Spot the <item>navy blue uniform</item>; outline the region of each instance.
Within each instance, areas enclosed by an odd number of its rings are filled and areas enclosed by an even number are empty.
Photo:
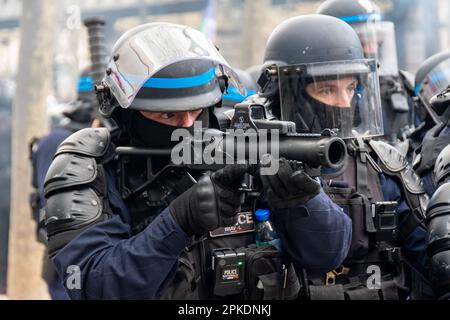
[[[351,223],[350,219],[339,206],[333,203],[331,199],[322,191],[317,196],[307,202],[307,204],[295,208],[287,209],[279,209],[274,215],[273,220],[282,240],[283,248],[293,260],[297,267],[302,267],[308,270],[319,272],[326,272],[337,268],[344,259],[348,251],[349,245],[351,241]]]
[[[54,263],[60,276],[70,283],[73,274],[66,269],[72,265],[79,266],[81,273],[80,289],[67,290],[72,299],[158,299],[174,278],[178,262],[178,258],[190,241],[185,233],[176,223],[167,208],[160,214],[139,234],[132,236],[129,223],[130,215],[115,186],[112,174],[107,169],[108,196],[112,209],[115,214],[113,218],[96,224],[86,229],[71,241],[54,256]],[[319,195],[295,209],[275,211],[273,215],[281,234],[283,246],[296,265],[308,269],[330,270],[340,265],[349,248],[351,236],[351,220],[322,191]]]
[[[426,252],[426,240],[425,242],[426,231],[423,227],[419,226],[402,242],[402,253],[409,266],[420,273],[422,276],[427,277],[427,262],[428,260]],[[404,195],[397,181],[390,177],[387,177],[383,174],[379,174],[381,187],[385,201],[397,201],[398,205],[397,210],[399,226],[401,228],[404,223],[405,223],[407,216],[413,214],[407,203]]]

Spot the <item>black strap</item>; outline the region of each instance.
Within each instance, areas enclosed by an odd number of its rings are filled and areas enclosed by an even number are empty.
[[[419,210],[421,210],[417,208],[416,208],[412,210],[412,213],[406,216],[404,221],[402,225],[400,226],[399,227],[399,233],[400,235],[404,240],[408,238],[411,233],[418,227],[421,225],[423,220],[419,220],[416,215],[414,211]]]
[[[358,193],[356,193],[352,195],[352,199],[355,199],[360,198],[361,200],[361,207],[363,211],[363,214],[365,231],[369,233],[376,233],[376,228],[374,222],[372,218],[371,206],[371,202],[368,197],[364,194]]]
[[[361,287],[353,290],[349,290],[345,292],[346,298],[347,296],[349,300],[381,300],[377,289],[369,289],[365,287]]]
[[[356,149],[356,194],[352,197],[360,197],[362,201],[362,207],[364,211],[364,216],[365,228],[367,232],[371,233],[376,232],[376,229],[372,217],[370,205],[371,203],[371,192],[368,183],[368,171],[367,167],[368,159],[368,151],[362,138],[358,137],[356,140],[357,144]]]
[[[309,286],[309,291],[310,299],[313,300],[345,300],[344,288],[343,285],[339,284],[337,285],[326,286],[320,285],[317,286],[313,285]]]
[[[359,193],[370,197],[371,193],[368,184],[367,160],[368,151],[362,138],[358,137],[356,140],[357,144],[357,150],[356,148],[357,155],[356,160],[356,187],[357,193]]]

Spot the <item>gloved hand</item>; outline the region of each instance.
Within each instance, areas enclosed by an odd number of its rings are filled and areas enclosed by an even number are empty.
[[[279,169],[275,175],[262,175],[260,176],[271,209],[292,208],[305,203],[319,193],[321,188],[320,183],[312,178],[301,169],[293,168],[287,160],[283,158],[276,160],[270,155],[264,160],[272,166],[274,165],[269,163],[277,160]]]
[[[245,173],[249,170],[249,165],[228,165],[223,168],[213,173],[209,173],[202,176],[197,183],[170,203],[169,208],[172,215],[181,228],[185,231],[188,236],[195,234],[202,234],[207,231],[211,231],[220,227],[233,225],[236,221],[236,217],[244,200],[243,192],[238,191],[241,179]]]

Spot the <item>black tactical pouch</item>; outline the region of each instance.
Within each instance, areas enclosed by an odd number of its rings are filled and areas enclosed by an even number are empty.
[[[243,298],[247,300],[291,300],[296,299],[300,289],[300,284],[292,263],[285,260],[286,258],[283,254],[271,246],[258,247],[254,244],[247,247],[239,249],[245,251],[246,261],[246,269],[245,274],[246,285],[243,291]]]
[[[356,194],[352,188],[342,188],[328,187],[325,191],[335,203],[341,207],[344,211],[352,220],[352,232],[353,232],[350,249],[347,257],[350,259],[358,260],[363,258],[369,251],[369,237],[367,233],[367,228],[372,226],[370,224],[371,220],[370,205],[367,198],[361,195]],[[368,220],[368,215],[370,216]]]
[[[199,280],[195,270],[195,264],[194,260],[192,256],[192,252],[186,251],[181,254],[178,260],[178,265],[177,270],[175,276],[173,280],[169,285],[169,286],[164,292],[161,298],[163,300],[198,300],[198,282]]]

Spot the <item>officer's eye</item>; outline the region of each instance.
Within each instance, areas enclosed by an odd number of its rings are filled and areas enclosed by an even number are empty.
[[[336,88],[330,87],[325,87],[318,89],[318,94],[324,96],[328,96],[334,94],[336,90],[334,89]]]
[[[354,94],[354,93],[356,89],[356,83],[353,83],[347,87],[347,91],[352,94]]]
[[[162,119],[168,119],[173,117],[174,116],[176,115],[173,113],[162,113],[161,116]]]

